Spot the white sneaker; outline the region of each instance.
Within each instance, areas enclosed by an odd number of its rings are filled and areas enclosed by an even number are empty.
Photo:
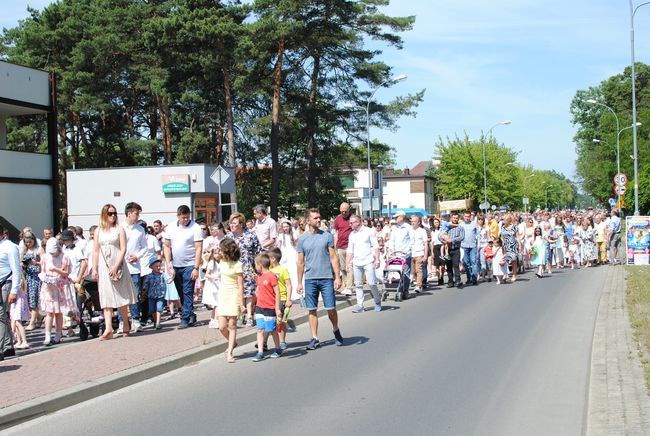
[[[118,328],[116,332],[116,334],[122,334],[123,332],[123,321],[120,321],[119,324]]]
[[[352,295],[352,291],[349,289],[345,289],[340,293],[345,296],[350,296]]]
[[[132,320],[132,332],[139,332],[143,331],[142,325],[141,324],[139,320]]]

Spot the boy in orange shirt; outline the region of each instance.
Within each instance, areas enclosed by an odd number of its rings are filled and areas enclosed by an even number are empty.
[[[270,272],[271,261],[267,253],[261,253],[255,259],[256,268],[260,273],[257,279],[255,318],[257,329],[257,341],[258,351],[256,355],[253,359],[254,362],[260,362],[266,358],[263,351],[264,344],[270,333],[273,338],[275,346],[275,350],[271,355],[272,358],[280,357],[282,353],[278,332],[276,331],[277,323],[277,319],[282,317],[282,313],[280,309],[280,293],[278,285],[278,279],[274,272]]]

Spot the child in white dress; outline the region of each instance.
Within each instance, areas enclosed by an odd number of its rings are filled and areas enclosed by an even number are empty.
[[[209,255],[209,259],[206,266],[205,279],[203,288],[202,303],[211,308],[211,318],[208,327],[216,330],[219,326],[217,315],[217,308],[218,294],[220,282],[220,276],[219,261],[220,259],[219,248],[212,248]]]
[[[507,280],[509,272],[508,263],[505,258],[505,253],[500,239],[497,239],[494,243],[494,255],[492,263],[493,274],[496,278],[497,284],[501,284],[502,281]]]

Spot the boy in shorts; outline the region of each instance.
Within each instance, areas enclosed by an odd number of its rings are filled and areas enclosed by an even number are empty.
[[[280,357],[282,353],[280,346],[279,336],[276,330],[277,324],[277,319],[282,317],[282,313],[280,309],[280,293],[278,285],[278,278],[270,269],[271,261],[267,253],[261,253],[255,259],[256,268],[260,273],[257,279],[255,315],[254,314],[257,330],[257,341],[258,351],[256,355],[253,359],[253,362],[260,362],[266,358],[263,351],[265,343],[270,333],[273,338],[275,346],[275,350],[271,355],[272,358]]]
[[[278,284],[280,295],[280,309],[284,317],[285,310],[292,306],[291,296],[292,290],[292,285],[289,270],[284,266],[279,264],[282,257],[282,253],[280,249],[275,247],[267,251],[271,261],[271,267],[270,271],[276,275],[278,279]],[[278,325],[280,341],[280,349],[284,351],[287,347],[286,341],[287,324],[283,318]]]

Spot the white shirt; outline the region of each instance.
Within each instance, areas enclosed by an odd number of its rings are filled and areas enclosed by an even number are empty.
[[[94,246],[94,240],[89,240],[86,245],[85,247],[84,254],[85,258],[87,261],[87,271],[86,280],[93,281],[92,278],[92,273],[93,265],[92,261]]]
[[[177,220],[167,225],[164,240],[169,240],[171,245],[172,263],[173,267],[182,267],[195,266],[195,258],[196,252],[194,243],[203,241],[201,226],[192,220],[186,227],[180,226]]]
[[[408,223],[404,222],[401,224],[396,224],[392,226],[390,239],[388,245],[392,252],[400,252],[404,254],[404,256],[411,256],[412,247],[414,242],[415,236],[412,226]]]
[[[79,275],[81,266],[81,262],[86,259],[86,254],[83,248],[75,244],[73,248],[63,247],[63,252],[65,257],[69,259],[70,265],[69,278],[74,281],[76,281]]]
[[[155,236],[149,234],[145,234],[145,239],[147,243],[147,249],[143,257],[139,259],[141,271],[141,276],[145,276],[152,273],[150,266],[149,268],[149,263],[152,258],[157,258],[157,254],[161,252],[161,244]]]
[[[352,253],[352,264],[355,266],[364,266],[374,262],[374,252],[379,248],[374,230],[365,226],[360,226],[357,230],[350,233],[348,242],[347,253]]]
[[[17,245],[5,238],[5,239],[0,240],[0,280],[10,279],[13,283],[9,294],[17,295],[19,289],[21,284],[21,271],[19,250]]]
[[[263,221],[257,220],[252,230],[258,238],[261,247],[266,248],[264,247],[267,242],[272,239],[274,240],[277,239],[277,226],[276,221],[269,217],[267,215]],[[273,248],[271,246],[267,248]]]
[[[144,229],[140,225],[136,224],[130,225],[123,221],[120,226],[124,229],[126,236],[126,249],[125,260],[131,253],[137,257],[137,261],[133,263],[126,261],[129,274],[140,274],[141,270],[140,261],[147,253],[147,243]]]
[[[425,252],[425,247],[428,239],[428,235],[425,229],[421,226],[414,230],[414,240],[412,248],[412,257],[420,257],[424,256]]]

